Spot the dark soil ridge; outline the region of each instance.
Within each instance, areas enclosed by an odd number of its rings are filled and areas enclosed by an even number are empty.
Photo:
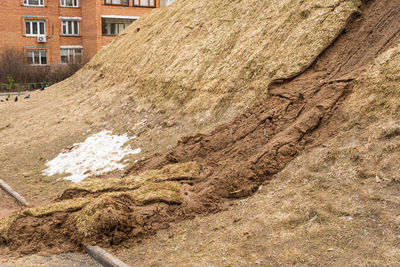
[[[192,161],[199,163],[201,167],[200,179],[186,182],[182,204],[153,203],[146,206],[137,206],[124,197],[108,198],[99,209],[104,208],[104,218],[99,218],[98,234],[87,237],[80,236],[72,223],[76,211],[55,213],[41,218],[26,216],[14,221],[8,233],[8,245],[11,250],[26,253],[41,251],[50,253],[78,249],[87,244],[118,245],[126,239],[137,241],[161,228],[168,227],[168,223],[188,218],[198,213],[205,213],[219,210],[223,202],[230,198],[246,197],[250,195],[265,181],[284,168],[286,164],[307,148],[318,145],[334,133],[342,119],[334,114],[347,95],[351,92],[352,82],[371,60],[395,43],[400,38],[400,0],[372,0],[363,2],[360,13],[353,17],[336,41],[324,51],[310,68],[298,76],[286,81],[278,81],[270,85],[268,97],[251,108],[232,122],[221,126],[208,135],[201,134],[183,137],[174,149],[164,154],[157,154],[136,164],[126,174],[134,174],[151,169],[158,169],[168,164]],[[86,195],[81,191],[73,192],[69,191],[66,197],[71,198]],[[106,213],[115,215],[112,222]]]
[[[199,197],[206,199],[246,197],[253,193],[263,182],[284,168],[286,164],[305,149],[318,145],[334,134],[341,119],[333,116],[345,97],[351,92],[352,82],[365,68],[369,62],[393,45],[400,37],[400,22],[397,18],[400,14],[400,1],[375,1],[363,1],[359,14],[355,14],[335,42],[322,53],[308,70],[290,80],[276,81],[270,85],[268,98],[258,103],[232,122],[219,127],[209,135],[201,134],[183,137],[176,148],[164,154],[154,156],[136,164],[127,173],[137,173],[146,169],[159,168],[167,164],[189,161],[199,162],[203,169],[202,177],[193,188]]]

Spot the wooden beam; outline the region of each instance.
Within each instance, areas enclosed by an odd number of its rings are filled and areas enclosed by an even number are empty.
[[[123,262],[99,247],[98,246],[94,246],[88,245],[87,247],[86,245],[86,250],[89,255],[100,264],[105,267],[129,267],[129,265],[128,265]]]
[[[0,180],[0,187],[10,195],[18,201],[21,205],[28,206],[28,204],[25,198],[23,197],[14,190],[7,184],[1,179]]]

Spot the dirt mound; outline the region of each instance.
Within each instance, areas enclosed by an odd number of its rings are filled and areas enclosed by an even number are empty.
[[[337,41],[321,55],[314,65],[301,75],[291,80],[276,82],[270,85],[268,97],[261,101],[230,123],[219,127],[209,135],[188,136],[181,139],[176,148],[164,154],[141,161],[129,171],[134,173],[147,168],[158,168],[170,163],[183,162],[189,160],[199,162],[204,170],[201,182],[195,185],[197,192],[209,191],[211,195],[221,195],[225,197],[236,197],[247,196],[258,188],[260,183],[279,171],[305,148],[317,145],[335,133],[336,121],[331,119],[332,115],[351,90],[353,80],[362,72],[369,62],[395,43],[400,38],[400,24],[395,17],[400,13],[397,1],[370,1],[361,8],[361,14],[353,18],[353,22],[346,27]]]
[[[352,81],[357,78],[371,60],[398,41],[400,24],[397,18],[400,12],[399,1],[369,1],[362,6],[358,15],[353,17],[338,39],[327,49],[306,72],[290,80],[279,80],[269,86],[269,95],[230,123],[220,126],[209,135],[201,134],[182,138],[177,147],[166,153],[160,154],[138,162],[126,173],[127,178],[116,181],[106,181],[98,186],[94,183],[84,184],[65,192],[61,201],[44,208],[38,208],[22,212],[11,224],[4,220],[0,229],[7,229],[0,232],[11,248],[26,252],[30,252],[40,249],[54,249],[54,240],[65,249],[93,242],[116,245],[128,238],[138,239],[163,227],[168,227],[168,222],[192,216],[199,212],[208,212],[219,209],[222,202],[227,198],[248,196],[256,190],[262,182],[281,170],[303,150],[320,144],[335,133],[341,120],[333,115],[354,86]],[[340,1],[337,5],[330,7],[334,12],[344,2]],[[144,170],[161,169],[152,171],[148,175]],[[117,40],[114,45],[124,45]]]
[[[169,165],[159,170],[149,171],[125,179],[95,180],[81,183],[79,187],[72,187],[63,194],[59,200],[49,205],[26,209],[14,216],[0,219],[0,243],[7,244],[10,249],[19,251],[23,253],[29,253],[45,250],[55,252],[72,250],[85,244],[101,242],[117,245],[129,237],[138,239],[150,233],[176,219],[175,211],[181,203],[188,202],[189,195],[186,184],[199,176],[199,167],[196,163],[188,162],[188,163]]]

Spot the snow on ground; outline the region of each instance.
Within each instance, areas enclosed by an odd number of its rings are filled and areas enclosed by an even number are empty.
[[[49,167],[43,171],[43,174],[49,176],[66,173],[71,174],[71,175],[63,179],[78,183],[92,175],[99,175],[110,172],[114,170],[123,170],[126,165],[119,163],[126,155],[142,153],[140,148],[133,150],[130,146],[122,147],[126,142],[137,137],[134,137],[129,138],[126,134],[118,136],[119,135],[112,135],[112,131],[102,131],[87,138],[84,142],[75,144],[71,150],[60,154],[52,160],[47,162],[45,166]]]

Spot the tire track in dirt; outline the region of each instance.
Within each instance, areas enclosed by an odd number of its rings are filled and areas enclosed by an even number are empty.
[[[208,135],[201,134],[183,137],[174,149],[164,154],[157,154],[150,158],[141,161],[127,171],[126,175],[136,174],[148,169],[158,169],[168,164],[192,161],[199,163],[201,167],[201,173],[198,179],[186,182],[182,205],[155,204],[148,206],[131,208],[130,203],[121,199],[114,199],[104,205],[110,214],[118,216],[119,227],[102,231],[95,237],[79,237],[73,225],[69,223],[75,212],[54,214],[44,218],[25,217],[18,220],[13,224],[8,237],[10,248],[24,252],[39,250],[50,250],[56,247],[65,249],[78,248],[84,244],[96,242],[105,243],[118,244],[127,239],[139,240],[165,226],[166,223],[190,217],[200,212],[209,212],[218,210],[226,199],[249,196],[266,180],[284,168],[286,164],[307,148],[318,145],[330,136],[335,134],[335,130],[341,122],[339,118],[334,117],[335,111],[345,98],[351,91],[352,81],[366,66],[369,62],[399,39],[400,19],[400,0],[372,0],[363,2],[360,13],[352,19],[337,40],[324,52],[308,70],[291,80],[274,82],[269,88],[269,96],[252,107],[232,122],[221,126]],[[84,196],[86,192],[69,192],[68,197]],[[35,229],[29,227],[33,222]]]

